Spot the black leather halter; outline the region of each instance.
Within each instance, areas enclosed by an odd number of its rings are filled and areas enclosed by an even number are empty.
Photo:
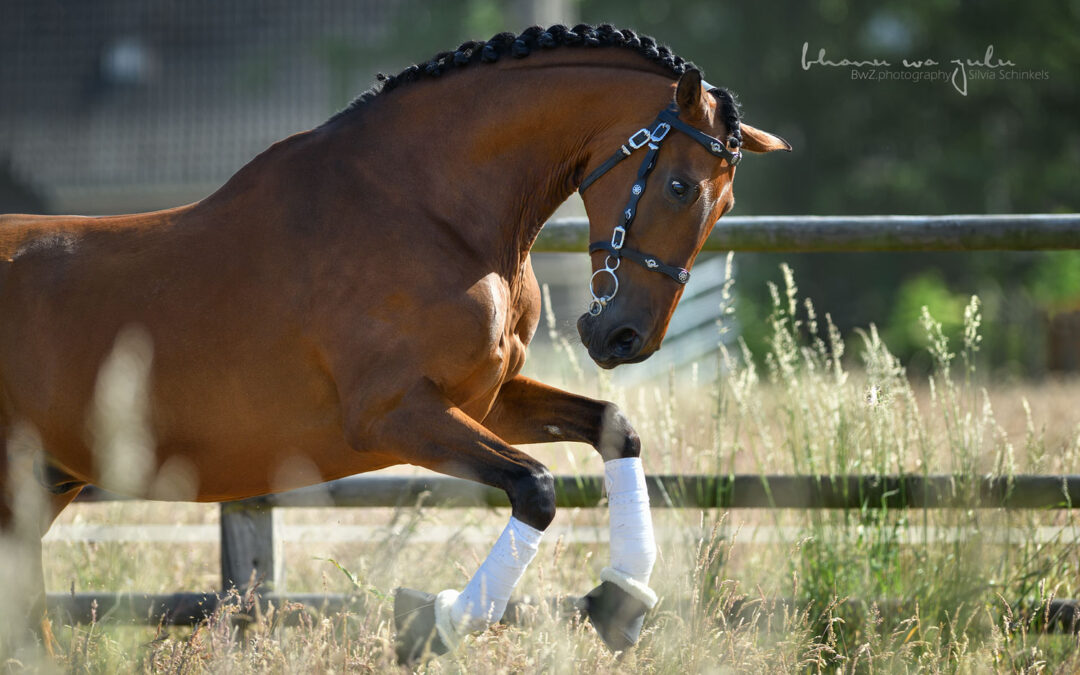
[[[578,189],[581,194],[598,179],[641,147],[648,148],[631,189],[630,198],[609,241],[592,242],[589,247],[590,254],[602,250],[608,253],[604,267],[594,272],[590,281],[591,300],[588,313],[596,317],[616,295],[620,284],[615,273],[624,256],[650,270],[665,274],[680,284],[687,284],[691,274],[684,268],[668,264],[656,257],[625,246],[627,233],[636,215],[638,203],[645,190],[647,179],[654,166],[662,142],[672,128],[681,131],[706,148],[710,153],[727,161],[730,166],[738,164],[742,156],[740,151],[729,151],[726,143],[695,128],[678,118],[678,105],[673,103],[659,113],[651,128],[643,128],[632,134],[624,145],[584,179]],[[595,291],[595,278],[602,273],[610,274],[615,286],[609,295],[598,296]]]

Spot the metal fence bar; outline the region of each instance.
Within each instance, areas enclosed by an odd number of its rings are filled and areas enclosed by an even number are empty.
[[[889,476],[857,475],[832,476],[746,475],[652,475],[647,480],[653,508],[787,508],[791,509],[934,508],[1080,509],[1080,475],[1025,475],[977,478],[947,475],[911,475]],[[465,480],[437,475],[414,476],[357,476],[283,493],[250,498],[232,504],[256,510],[278,507],[398,507],[422,504],[427,507],[506,507],[510,504],[502,491]],[[555,478],[557,507],[566,508],[589,508],[603,505],[602,476],[559,476]],[[79,501],[109,501],[115,496],[88,486],[79,497]]]
[[[703,250],[713,251],[802,252],[867,252],[1012,250],[1016,251],[1080,249],[1080,214],[1016,214],[1012,215],[875,216],[775,216],[725,217],[717,223]],[[588,221],[583,218],[567,218],[550,221],[545,225],[533,249],[538,252],[578,252],[586,250],[589,242]]]

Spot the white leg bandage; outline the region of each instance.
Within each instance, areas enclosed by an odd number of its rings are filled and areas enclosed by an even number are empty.
[[[501,619],[512,591],[522,576],[527,566],[536,555],[543,532],[512,517],[482,564],[463,591],[445,590],[438,594],[436,601],[436,625],[441,638],[448,647],[455,648],[463,636],[473,631],[482,630]]]
[[[647,586],[656,558],[656,548],[645,476],[640,458],[635,457],[605,461],[605,484],[608,496],[610,520],[610,567],[601,573],[604,580],[616,583],[651,607],[656,601],[656,596]]]

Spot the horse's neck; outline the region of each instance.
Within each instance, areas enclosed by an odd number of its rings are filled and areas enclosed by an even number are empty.
[[[408,84],[367,104],[372,109],[361,111],[354,128],[373,144],[393,145],[393,184],[416,188],[413,206],[457,227],[470,247],[492,259],[507,273],[519,270],[542,225],[573,192],[586,166],[595,165],[618,147],[611,129],[647,122],[670,96],[670,84],[656,73],[624,68],[613,69],[575,66],[530,68],[527,58],[508,67],[477,65],[440,79]]]

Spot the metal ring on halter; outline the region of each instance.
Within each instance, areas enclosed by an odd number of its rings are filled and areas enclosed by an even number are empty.
[[[589,314],[592,316],[598,316],[606,305],[614,298],[618,291],[619,287],[619,282],[617,277],[614,272],[616,268],[610,268],[606,266],[594,272],[590,279],[589,289],[592,299],[589,305]],[[607,272],[610,275],[614,283],[614,288],[610,294],[602,296],[598,296],[595,291],[595,279],[599,274]]]

